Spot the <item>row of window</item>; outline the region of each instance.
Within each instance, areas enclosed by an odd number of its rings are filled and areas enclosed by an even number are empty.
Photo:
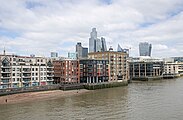
[[[20,70],[26,71],[30,71],[31,69],[31,68],[22,68],[24,69],[18,68],[14,68],[11,70],[16,71],[22,71]],[[32,71],[38,71],[39,69],[39,68],[33,68],[32,67]],[[40,69],[40,71],[46,71],[48,69],[44,68],[40,68]]]

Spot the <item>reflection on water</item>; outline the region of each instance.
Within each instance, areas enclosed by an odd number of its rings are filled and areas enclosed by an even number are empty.
[[[173,79],[156,81],[144,82],[132,83],[127,86],[107,89],[97,90],[82,94],[82,95],[68,97],[56,99],[41,101],[34,101],[30,102],[11,105],[0,105],[0,120],[25,120],[23,119],[30,120],[63,120],[89,120],[105,120],[117,119],[130,120],[182,120],[183,116],[183,78],[179,78],[177,79]]]

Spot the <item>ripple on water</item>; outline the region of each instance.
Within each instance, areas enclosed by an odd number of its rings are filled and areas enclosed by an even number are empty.
[[[134,83],[130,84],[126,87],[122,87],[112,88],[108,89],[96,90],[76,96],[72,96],[64,98],[60,98],[52,100],[38,101],[34,101],[29,103],[25,103],[10,105],[0,105],[0,120],[33,120],[31,119],[38,120],[42,119],[47,120],[95,120],[93,119],[102,120],[109,120],[113,119],[126,120],[182,120],[183,116],[183,101],[182,103],[183,97],[183,78],[180,78],[171,80],[165,80],[145,82]]]

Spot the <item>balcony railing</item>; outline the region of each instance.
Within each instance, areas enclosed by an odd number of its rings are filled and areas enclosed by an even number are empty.
[[[1,76],[2,80],[4,78],[10,78],[12,76]]]
[[[52,75],[47,75],[47,77],[54,77],[54,75],[50,74]]]
[[[28,70],[23,70],[22,72],[26,73],[30,73],[32,71]]]
[[[11,66],[3,66],[2,64],[1,68],[11,68]]]
[[[30,75],[24,75],[21,77],[26,78],[30,78],[32,76]]]
[[[1,73],[11,73],[11,71],[9,70],[4,70],[6,71],[1,71]]]

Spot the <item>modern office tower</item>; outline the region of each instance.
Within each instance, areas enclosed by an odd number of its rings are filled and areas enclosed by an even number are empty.
[[[144,56],[137,58],[133,58],[129,61],[130,75],[131,80],[148,80],[153,79],[162,78],[163,70],[163,60],[159,59],[155,59],[150,57],[145,57]]]
[[[128,67],[127,58],[128,54],[123,52],[107,51],[103,52],[101,52],[89,53],[88,56],[90,59],[104,60],[108,60],[109,62],[109,66],[110,70],[109,75],[109,81],[112,82],[120,81],[124,81],[126,82],[129,78],[129,74]]]
[[[29,57],[25,56],[9,55],[0,55],[0,89],[10,88],[27,87],[35,86],[48,85],[53,84],[53,67],[52,62],[50,59],[41,57]]]
[[[102,50],[103,51],[107,51],[107,48],[105,38],[101,37]]]
[[[101,37],[101,40],[97,38],[97,33],[96,28],[93,28],[91,34],[90,32],[89,45],[89,52],[96,52],[107,51],[107,46],[106,45],[105,38]]]
[[[97,33],[96,28],[92,28],[92,32],[90,33],[89,44],[89,52],[94,52],[101,51],[101,40],[97,38]]]
[[[101,52],[102,48],[102,44],[100,39],[96,39],[95,42],[96,40],[96,51],[94,52]]]
[[[107,60],[103,60],[87,59],[82,59],[79,61],[80,67],[80,82],[83,83],[95,83],[108,82],[109,80],[109,61]]]
[[[89,52],[96,52],[96,45],[97,33],[96,28],[92,28],[92,32],[90,33],[89,44]]]
[[[58,57],[58,53],[56,52],[51,52],[51,57],[54,58]]]
[[[80,77],[79,70],[79,60],[67,59],[63,59],[58,60],[54,60],[53,62],[54,70],[54,83],[61,84],[76,83],[80,83],[80,79],[79,75]]]
[[[123,52],[123,50],[119,44],[118,45],[117,52]]]
[[[83,47],[82,54],[82,58],[87,58],[88,56],[88,48]]]
[[[83,48],[81,42],[78,42],[76,45],[77,58],[82,58],[82,54]]]
[[[172,57],[172,58],[174,61],[175,62],[183,62],[183,57]]]
[[[141,42],[139,45],[139,50],[140,56],[151,56],[151,53],[152,45],[146,42]]]
[[[77,53],[75,51],[74,53],[68,52],[68,58],[71,59],[77,59]]]
[[[79,41],[76,45],[76,48],[77,58],[87,58],[88,54],[88,48],[82,47],[81,41],[80,43]]]
[[[120,45],[118,43],[117,52],[124,52],[128,54],[127,58],[128,56],[129,58],[129,49],[122,49]]]
[[[33,54],[31,54],[30,57],[35,57],[35,55]]]

